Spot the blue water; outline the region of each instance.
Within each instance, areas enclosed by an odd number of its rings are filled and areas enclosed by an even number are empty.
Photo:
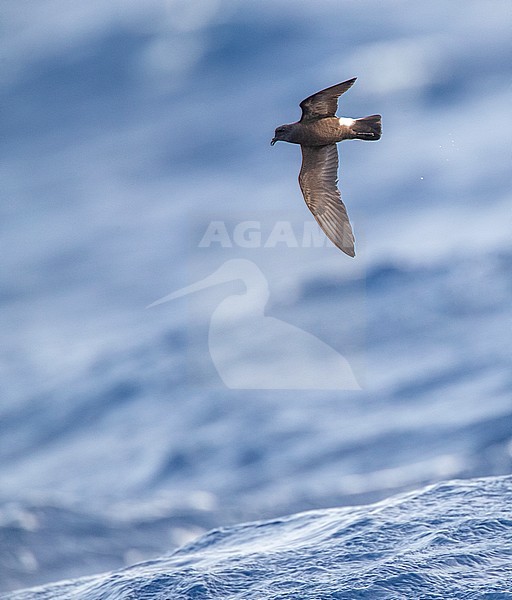
[[[20,6],[2,4],[1,177],[0,380],[0,592],[6,592],[66,579],[94,577],[37,593],[49,598],[146,597],[157,597],[348,598],[504,598],[511,587],[507,522],[512,466],[512,198],[510,97],[512,8],[509,1],[462,0],[402,3],[373,0],[333,3],[189,1],[178,10],[160,0],[91,2],[82,7],[31,0]],[[252,260],[269,284],[265,315],[321,339],[349,362],[363,390],[227,389],[213,364],[209,326],[216,309],[227,297],[244,297],[241,283],[229,283],[146,310],[147,305],[214,272],[230,259]],[[357,257],[353,262],[334,248],[264,247],[274,224],[284,220],[297,233],[310,218],[298,189],[299,151],[289,144],[269,145],[275,126],[299,118],[298,102],[317,89],[357,75],[359,79],[340,104],[340,116],[382,113],[384,133],[378,144],[347,142],[340,146],[340,187],[357,235]],[[315,363],[247,319],[243,310],[227,322],[213,349],[229,359],[234,373],[306,374]],[[237,223],[258,222],[263,242],[255,248],[199,244],[211,220],[224,222],[232,243]],[[270,519],[262,526],[235,524]]]
[[[83,598],[95,600],[138,598],[239,599],[250,598],[395,599],[402,598],[443,599],[450,598],[481,599],[503,599],[512,597],[511,539],[512,525],[510,506],[512,499],[512,479],[507,476],[466,481],[450,481],[367,506],[310,511],[272,520],[255,522],[214,530],[167,556],[137,564],[114,572],[12,594],[8,597],[14,600],[74,599]]]

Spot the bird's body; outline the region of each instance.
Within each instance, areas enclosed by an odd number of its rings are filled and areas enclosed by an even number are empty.
[[[353,119],[333,117],[326,117],[309,122],[299,122],[288,125],[286,141],[292,143],[309,146],[320,146],[339,142],[345,139],[351,139],[351,131],[350,127],[354,121]]]
[[[337,185],[338,154],[336,143],[348,139],[360,139],[370,141],[375,141],[381,138],[381,115],[373,115],[358,119],[335,116],[338,97],[350,88],[357,78],[353,78],[342,83],[332,86],[314,94],[301,102],[302,114],[300,121],[278,127],[272,140],[272,145],[277,141],[284,141],[301,145],[303,161],[298,180],[306,203],[320,226],[332,242],[348,255],[355,256],[354,239],[348,216]]]

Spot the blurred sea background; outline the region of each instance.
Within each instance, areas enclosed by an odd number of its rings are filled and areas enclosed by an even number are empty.
[[[390,554],[418,549],[408,524],[424,513],[433,534],[454,493],[475,502],[458,504],[461,528],[471,517],[497,540],[510,517],[512,453],[512,192],[511,145],[512,5],[509,0],[353,1],[116,0],[81,3],[7,0],[0,5],[1,57],[1,191],[0,368],[0,592],[108,571],[164,555],[213,528],[311,510],[318,511],[278,521],[262,543],[278,550],[276,539],[297,545],[297,569],[311,563],[310,544],[328,556],[333,530],[346,543],[345,514],[354,514],[371,537],[379,519],[364,521],[365,505],[408,492],[428,500],[406,503],[407,520],[394,520],[396,501],[380,505],[399,540]],[[214,272],[231,258],[253,261],[268,283],[266,314],[323,340],[349,361],[363,390],[271,389],[228,389],[212,363],[209,323],[217,306],[230,295],[245,293],[239,281],[147,309],[149,304]],[[378,143],[348,142],[340,145],[340,187],[356,232],[358,254],[354,261],[331,247],[263,246],[274,223],[288,220],[297,232],[310,217],[296,184],[301,154],[295,145],[269,145],[275,127],[300,118],[299,102],[311,93],[356,75],[359,81],[340,101],[339,116],[383,115],[383,137]],[[242,335],[243,311],[227,323],[214,349],[228,360],[239,380],[275,365],[275,372],[307,373],[298,353],[278,337]],[[353,582],[338,577],[339,596],[328,586],[273,597],[268,589],[244,596],[242,588],[218,593],[197,587],[172,598],[420,598],[425,580],[403,595],[351,595]],[[232,228],[245,221],[260,223],[264,242],[250,249],[233,243]],[[225,223],[232,245],[199,246],[210,222]],[[229,536],[230,549],[257,543],[261,530],[238,525]],[[472,596],[503,599],[512,572],[504,563],[491,574],[502,595]],[[180,553],[217,552],[209,537],[180,551],[169,568],[180,569]],[[91,596],[72,582],[61,598],[110,598],[104,589]],[[423,486],[458,478],[466,481],[442,485],[415,493]],[[304,537],[292,533],[298,518]],[[457,537],[459,554],[468,538]]]

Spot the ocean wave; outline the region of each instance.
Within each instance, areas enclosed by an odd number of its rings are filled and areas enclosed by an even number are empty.
[[[512,477],[498,477],[459,481],[449,481],[388,499],[373,505],[311,511],[271,520],[244,524],[214,530],[169,555],[97,576],[54,584],[1,596],[2,600],[54,600],[203,599],[334,600],[419,598],[427,600],[465,599],[512,599],[512,569],[510,560]]]

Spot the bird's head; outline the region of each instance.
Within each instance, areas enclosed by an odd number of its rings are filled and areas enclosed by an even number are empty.
[[[278,141],[291,141],[291,137],[292,133],[293,125],[281,125],[275,129],[274,137],[271,141],[271,145],[273,145]]]

